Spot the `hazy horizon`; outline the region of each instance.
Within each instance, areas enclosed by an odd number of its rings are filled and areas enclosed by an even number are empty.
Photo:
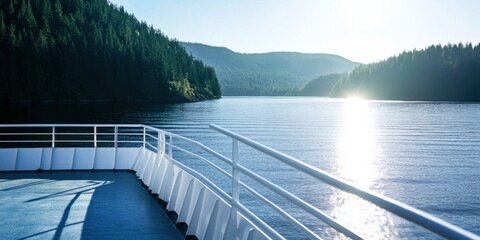
[[[263,1],[220,1],[216,0],[198,1],[189,0],[181,1],[159,1],[145,0],[141,2],[129,0],[109,0],[113,3],[124,6],[125,10],[159,29],[171,38],[181,41],[202,43],[209,45],[226,47],[234,51],[244,53],[258,53],[283,51],[309,53],[326,53],[339,55],[353,61],[364,63],[376,62],[405,51],[424,48],[434,44],[465,43],[470,42],[476,45],[480,40],[480,32],[474,30],[480,18],[476,10],[480,8],[480,2],[472,0],[449,1],[445,0],[437,1],[432,0],[420,1],[383,1],[379,0],[355,1],[343,0],[339,1],[307,0],[301,2],[284,0],[276,1],[271,0]]]

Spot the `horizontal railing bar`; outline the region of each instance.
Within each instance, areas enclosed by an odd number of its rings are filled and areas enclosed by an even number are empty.
[[[100,135],[105,135],[107,134],[103,134],[97,133],[98,134],[90,133],[68,133],[58,132],[53,133],[57,136],[74,136],[78,135],[76,136],[85,135],[89,136]],[[52,134],[51,132],[50,135]]]
[[[116,134],[114,133],[71,133],[55,132],[54,134],[58,136],[92,136],[96,135],[107,136],[113,136]],[[45,132],[43,133],[0,133],[0,136],[51,136],[53,132]],[[137,133],[119,133],[116,135],[121,136],[143,136],[143,134]]]
[[[442,220],[427,213],[400,202],[381,195],[370,190],[357,186],[340,178],[318,169],[299,160],[259,143],[220,127],[214,124],[210,124],[211,128],[221,133],[237,140],[259,151],[275,158],[301,171],[330,185],[342,190],[360,197],[413,223],[417,224],[439,235],[449,239],[480,239],[474,234]]]
[[[19,133],[15,132],[17,133],[0,133],[1,136],[8,136],[25,135],[30,135],[34,136],[32,135],[38,136],[36,135],[51,136],[52,134],[52,132],[48,132],[36,133]]]
[[[147,125],[141,125],[141,127],[146,129],[147,130],[154,131],[159,132],[157,131],[165,132],[167,132],[158,128]]]
[[[267,224],[261,219],[240,203],[237,204],[233,203],[234,206],[238,209],[241,214],[245,215],[248,219],[252,221],[261,228],[268,233],[276,238],[273,239],[286,239],[276,231],[270,226]]]
[[[256,197],[275,210],[286,219],[297,227],[306,235],[311,239],[322,239],[319,237],[312,231],[300,222],[285,211],[282,209],[277,205],[259,193],[254,190],[244,183],[240,181],[239,184],[249,192]]]
[[[152,138],[156,140],[159,140],[158,137],[152,135],[148,133],[144,133],[146,134],[144,135]]]
[[[157,147],[158,148],[159,147],[154,146],[148,142],[145,142],[145,144],[149,146],[158,151]],[[143,144],[143,141],[142,142]]]
[[[339,222],[317,208],[308,203],[284,189],[262,177],[241,165],[237,165],[237,167],[241,172],[273,191],[311,214],[324,222],[328,225],[340,232],[353,239],[363,239],[363,238]]]
[[[49,140],[0,140],[0,143],[50,143],[53,141]],[[58,140],[58,139],[54,141],[57,143],[68,142],[73,143],[77,142],[80,143],[92,143],[95,141],[91,140]],[[113,142],[111,141],[101,141],[97,140],[97,142]]]
[[[0,143],[50,143],[53,141],[49,140],[0,140]],[[62,140],[56,139],[55,142],[58,143],[92,143],[95,141],[93,140]],[[116,142],[123,143],[143,143],[143,141],[135,141],[122,140]],[[95,142],[102,143],[112,143],[115,141],[111,140],[98,140]]]
[[[226,163],[230,165],[234,164],[233,163],[233,161],[212,149],[197,141],[183,137],[179,135],[167,132],[163,132],[167,135],[169,135],[176,138],[179,138],[193,144],[198,146],[204,150],[208,153],[209,153]]]
[[[157,130],[157,129],[154,128],[150,126],[146,126],[141,124],[0,124],[0,128],[9,128],[26,127],[30,127],[34,128],[39,127],[99,127],[103,128],[108,127],[113,127],[132,128],[141,128],[146,127]]]
[[[63,142],[68,142],[73,143],[77,142],[82,143],[87,142],[91,143],[95,142],[94,140],[62,140],[56,139],[55,141],[56,143]],[[118,143],[143,143],[143,141],[139,141],[121,140],[117,140]],[[101,143],[113,143],[116,141],[110,140],[95,140],[97,141],[96,142]]]
[[[203,161],[210,166],[214,168],[221,173],[226,176],[230,178],[231,180],[232,176],[230,174],[210,161],[207,159],[201,156],[186,150],[182,148],[177,146],[173,146],[173,148],[181,151],[197,158]]]
[[[0,140],[0,143],[51,143],[51,140]]]
[[[50,143],[53,141],[49,140],[0,140],[0,143]],[[58,143],[92,143],[95,141],[93,140],[60,140],[56,139],[55,142]],[[123,143],[143,143],[143,141],[138,141],[120,140],[116,142]],[[111,140],[98,140],[95,142],[104,143],[112,143],[115,141]]]
[[[71,133],[55,132],[55,135],[73,135],[71,136],[80,135],[87,135],[92,136],[96,135],[109,136],[114,136],[115,134],[116,133],[98,133],[100,132],[94,133]],[[117,132],[117,136],[143,136],[143,134],[141,133],[125,133],[119,132],[118,134]],[[53,133],[45,133],[45,135],[51,134],[50,135]]]
[[[122,132],[118,132],[117,135],[120,136],[143,136],[143,133],[132,133]]]
[[[118,143],[143,143],[143,141],[139,140],[117,140]],[[98,143],[98,140],[97,141]]]

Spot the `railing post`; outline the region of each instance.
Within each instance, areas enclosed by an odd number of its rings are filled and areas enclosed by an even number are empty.
[[[162,144],[161,140],[162,141],[161,139],[162,135],[160,131],[156,132],[158,133],[157,136],[158,140],[157,141],[157,154],[159,157],[162,151],[164,155],[165,152],[164,145],[162,147],[161,143]]]
[[[147,147],[146,146],[146,129],[147,128],[143,127],[143,148]]]
[[[238,145],[238,141],[235,139],[233,139],[232,144],[232,158],[233,162],[232,167],[232,181],[233,179],[232,186],[232,198],[237,204],[239,201],[239,183],[238,185],[239,179],[239,175],[240,173],[237,167],[239,159]]]
[[[232,138],[232,193],[232,199],[231,218],[232,222],[230,227],[232,232],[236,232],[237,224],[237,218],[238,210],[237,206],[240,202],[239,198],[240,192],[239,186],[240,176],[240,172],[237,167],[239,164],[239,157],[238,140]]]
[[[52,126],[52,148],[55,148],[55,126]]]
[[[97,126],[94,126],[94,147],[97,148]]]
[[[173,139],[172,135],[169,135],[169,145],[168,156],[169,160],[172,160],[173,158]]]
[[[118,146],[118,126],[115,126],[114,129],[114,148],[117,148]]]

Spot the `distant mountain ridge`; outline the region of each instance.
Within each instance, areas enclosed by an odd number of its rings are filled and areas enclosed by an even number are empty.
[[[221,86],[223,95],[294,95],[298,93],[302,87],[312,79],[322,75],[349,72],[360,64],[339,56],[331,54],[312,54],[293,52],[248,53],[238,53],[224,47],[216,47],[198,43],[192,43],[182,42],[182,44],[191,55],[208,65],[214,67]]]

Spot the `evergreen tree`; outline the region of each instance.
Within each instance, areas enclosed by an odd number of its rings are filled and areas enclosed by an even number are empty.
[[[0,85],[1,89],[0,102],[37,101],[154,101],[158,102],[179,101],[193,101],[220,97],[220,89],[213,69],[192,58],[177,41],[169,39],[158,30],[136,19],[122,8],[114,6],[105,0],[45,0],[41,1],[23,0],[11,0],[0,4],[0,48]],[[204,72],[209,74],[197,74]]]
[[[338,97],[345,97],[351,95],[360,95],[367,98],[378,99],[421,100],[441,100],[464,101],[480,101],[480,44],[474,47],[471,43],[450,44],[446,46],[437,45],[421,50],[415,50],[398,55],[377,63],[359,66],[348,75],[343,76],[334,86],[331,92],[331,96]]]
[[[6,29],[7,31],[6,26],[5,19],[3,11],[4,10],[0,10],[0,42],[1,42],[5,39],[6,35]]]

